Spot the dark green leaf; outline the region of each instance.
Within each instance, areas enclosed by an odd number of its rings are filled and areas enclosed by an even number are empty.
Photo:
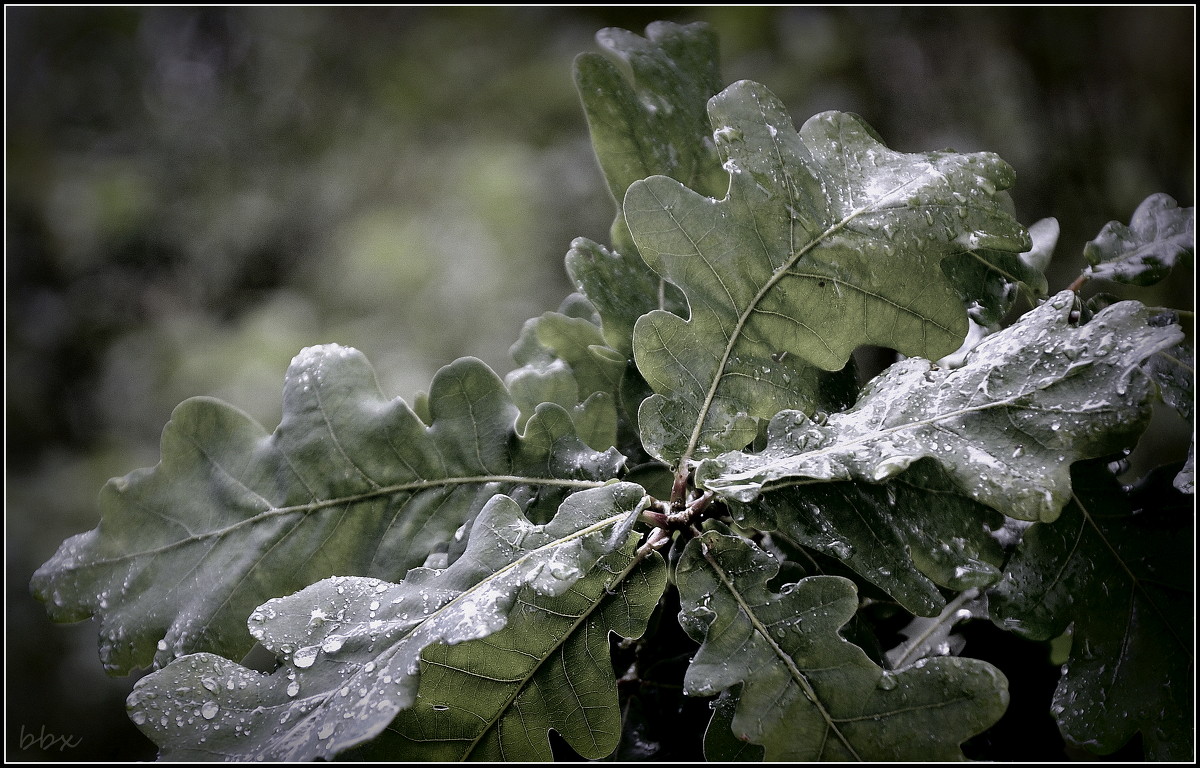
[[[160,746],[163,759],[219,759],[294,760],[328,758],[377,736],[418,694],[421,652],[434,643],[455,644],[492,636],[505,627],[515,606],[528,591],[554,599],[568,593],[605,553],[628,543],[628,534],[646,497],[639,486],[622,482],[568,496],[551,522],[544,526],[531,525],[516,502],[505,496],[493,496],[476,519],[465,553],[446,569],[415,568],[398,585],[363,577],[333,577],[289,596],[269,601],[250,614],[249,629],[261,644],[283,659],[280,668],[269,674],[255,672],[211,653],[188,655],[139,681],[128,701],[131,718]]]
[[[567,258],[567,268],[577,288],[593,301],[603,319],[605,340],[630,359],[633,325],[637,318],[654,308],[682,312],[685,305],[677,288],[665,283],[641,261],[620,207],[630,183],[657,174],[670,176],[690,185],[717,193],[725,184],[705,112],[707,100],[721,89],[715,34],[704,24],[679,25],[658,21],[647,28],[645,38],[617,28],[603,29],[596,38],[611,58],[586,52],[575,59],[575,80],[586,113],[595,151],[618,210],[612,229],[613,252],[585,238],[576,239]]]
[[[726,198],[717,201],[662,175],[634,183],[625,195],[624,213],[644,259],[660,276],[681,288],[688,299],[689,318],[658,309],[637,320],[634,339],[635,361],[656,395],[643,403],[639,417],[648,451],[668,462],[745,447],[757,433],[757,422],[785,408],[814,409],[821,380],[812,366],[831,371],[841,370],[857,345],[873,344],[936,359],[957,350],[967,333],[967,314],[958,293],[941,268],[942,259],[965,248],[1020,252],[1031,247],[1027,232],[1007,212],[1012,169],[992,154],[926,153],[912,156],[888,150],[858,117],[830,112],[809,119],[797,134],[784,107],[761,85],[743,80],[710,100],[709,114],[731,178]]]
[[[759,745],[738,738],[732,734],[732,725],[740,694],[740,685],[725,691],[712,703],[713,713],[705,732],[704,753],[708,762],[761,762],[764,755],[764,749]]]
[[[967,250],[944,259],[942,268],[968,306],[968,313],[973,321],[984,327],[996,326],[1004,319],[1019,297],[1019,288],[1023,287],[1030,302],[1046,297],[1048,286],[1043,271],[1057,242],[1060,227],[1054,218],[1039,220],[1028,228],[1034,247],[1029,251],[1019,254],[987,249]]]
[[[1026,532],[999,585],[988,596],[994,623],[1037,641],[1055,638],[1073,624],[1072,650],[1055,693],[1053,711],[1067,740],[1098,754],[1111,754],[1140,730],[1148,760],[1192,760],[1193,696],[1194,517],[1189,500],[1170,487],[1169,475],[1151,474],[1148,487],[1130,496],[1102,465],[1080,464],[1074,472],[1075,494],[1061,517],[1052,524],[1034,524]]]
[[[766,760],[809,761],[847,759],[885,761],[962,759],[959,743],[994,724],[1007,706],[1007,682],[997,670],[982,661],[952,657],[925,659],[894,673],[881,670],[861,649],[842,638],[837,632],[854,614],[859,601],[853,583],[836,576],[813,576],[785,586],[776,594],[766,587],[779,568],[775,560],[745,540],[709,531],[689,544],[676,570],[682,605],[680,618],[690,635],[703,643],[685,677],[685,688],[691,695],[708,695],[742,684],[731,725],[734,737],[763,745]]]
[[[1069,465],[1074,461],[1111,454],[1134,444],[1149,418],[1154,385],[1140,366],[1145,359],[1179,342],[1179,327],[1152,323],[1153,312],[1133,301],[1112,305],[1081,327],[1070,325],[1075,295],[1067,290],[1026,315],[1016,325],[988,337],[969,354],[963,368],[935,370],[927,360],[909,359],[896,364],[867,385],[856,407],[818,424],[797,410],[780,413],[771,423],[767,448],[757,455],[733,452],[701,464],[696,482],[736,501],[751,502],[770,487],[850,480],[885,481],[924,457],[936,460],[963,494],[1015,519],[1052,521],[1070,497]]]
[[[1147,361],[1146,368],[1159,386],[1163,400],[1194,426],[1194,352],[1190,343],[1182,343],[1170,349],[1159,352]],[[1195,435],[1194,430],[1185,465],[1175,480],[1175,487],[1183,493],[1194,493],[1194,472]],[[1164,322],[1178,322],[1174,312],[1165,312],[1157,316]]]
[[[586,52],[575,59],[575,80],[588,121],[593,147],[619,211],[613,226],[613,246],[622,253],[634,251],[619,207],[630,184],[654,174],[667,175],[689,185],[716,192],[725,186],[704,109],[709,98],[721,89],[716,34],[704,23],[683,26],[664,21],[648,25],[645,38],[622,29],[610,28],[599,31],[597,40],[611,58]]]
[[[1169,195],[1158,193],[1147,197],[1134,213],[1128,226],[1116,221],[1109,222],[1101,231],[1099,235],[1085,246],[1084,255],[1090,265],[1085,272],[1088,276],[1136,285],[1153,285],[1166,277],[1179,259],[1189,257],[1194,251],[1194,208],[1179,208],[1178,203]]]
[[[244,618],[270,597],[288,594],[331,575],[369,575],[396,580],[442,544],[494,494],[503,491],[519,499],[531,515],[544,520],[568,491],[595,486],[614,476],[623,461],[616,451],[600,453],[588,449],[575,435],[570,416],[556,405],[544,405],[530,418],[522,435],[513,430],[518,413],[501,381],[481,362],[465,358],[439,371],[430,390],[428,427],[399,399],[385,399],[366,360],[354,349],[330,345],[308,348],[294,359],[285,381],[283,421],[271,436],[242,412],[212,399],[192,399],[179,406],[163,433],[161,464],[110,482],[101,495],[102,519],[98,529],[69,539],[34,576],[32,588],[57,621],[100,617],[101,657],[106,669],[120,673],[202,649],[239,659],[251,646]]]
[[[783,488],[763,494],[754,505],[734,506],[742,522],[839,559],[864,578],[884,590],[908,610],[921,616],[934,616],[946,603],[937,585],[957,590],[990,585],[1000,578],[1003,551],[991,532],[1002,527],[1004,517],[961,494],[940,466],[925,460],[884,484],[837,482]]]

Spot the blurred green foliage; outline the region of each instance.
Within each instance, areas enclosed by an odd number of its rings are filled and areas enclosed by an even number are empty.
[[[555,306],[570,290],[561,261],[574,235],[606,242],[613,209],[594,163],[569,64],[604,25],[638,31],[655,19],[711,22],[721,40],[724,80],[752,78],[772,88],[799,121],[827,108],[858,112],[897,150],[994,150],[1018,170],[1014,196],[1022,222],[1055,215],[1063,226],[1049,287],[1060,290],[1079,273],[1082,246],[1110,219],[1126,221],[1147,194],[1166,191],[1186,206],[1194,204],[1194,8],[475,8],[6,8],[6,12],[7,85],[6,354],[7,755],[13,759],[124,760],[153,757],[153,747],[125,719],[122,703],[132,682],[103,678],[91,625],[55,629],[26,591],[30,574],[67,536],[96,526],[95,494],[106,478],[157,462],[157,436],[177,402],[198,393],[222,397],[271,427],[279,420],[281,379],[290,357],[309,343],[336,342],[361,348],[378,369],[384,391],[411,399],[441,366],[462,355],[477,355],[503,374],[523,321]],[[1178,307],[1194,306],[1191,281],[1172,280],[1135,297]],[[20,737],[42,731],[81,739],[71,750],[43,749]]]

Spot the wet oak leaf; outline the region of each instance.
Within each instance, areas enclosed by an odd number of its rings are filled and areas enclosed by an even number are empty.
[[[1141,365],[1149,357],[1180,342],[1183,333],[1177,325],[1155,323],[1156,313],[1134,301],[1111,305],[1082,326],[1073,325],[1074,294],[1067,290],[1030,312],[1012,326],[981,341],[959,369],[935,369],[928,361],[914,358],[897,363],[867,384],[856,406],[819,424],[799,411],[785,411],[771,421],[766,449],[756,454],[733,452],[703,462],[697,471],[697,483],[737,502],[750,503],[771,488],[837,481],[884,482],[923,458],[937,461],[960,494],[1020,520],[1054,521],[1071,496],[1069,467],[1074,461],[1108,455],[1133,445],[1147,424],[1158,389]]]
[[[200,397],[180,404],[163,433],[161,464],[111,481],[102,492],[99,528],[71,538],[35,574],[31,586],[56,621],[74,621],[99,616],[101,661],[112,674],[204,650],[239,659],[253,645],[244,621],[254,607],[335,574],[399,579],[477,513],[491,496],[502,491],[519,499],[529,515],[545,520],[567,492],[599,485],[614,476],[624,461],[616,451],[594,452],[577,438],[569,413],[554,404],[541,405],[519,434],[515,429],[518,412],[501,380],[479,360],[463,359],[438,371],[428,399],[430,423],[423,422],[403,400],[383,397],[367,359],[351,348],[327,345],[305,349],[292,362],[285,381],[282,423],[272,435],[236,408]]]
[[[1140,286],[1152,285],[1164,279],[1179,260],[1191,257],[1194,251],[1194,208],[1181,208],[1171,196],[1161,193],[1157,193],[1146,198],[1135,211],[1128,225],[1116,221],[1108,222],[1095,239],[1085,244],[1084,255],[1089,264],[1085,271],[1087,276]]]
[[[560,595],[549,597],[527,589],[521,593],[504,630],[485,638],[455,645],[435,644],[422,651],[421,688],[412,707],[401,711],[380,738],[350,758],[422,761],[549,761],[553,759],[548,733],[553,729],[584,759],[602,759],[615,751],[623,727],[616,680],[609,652],[609,632],[630,640],[640,637],[666,585],[666,564],[656,553],[639,562],[636,558],[636,540],[603,558],[589,574]]]
[[[669,463],[745,447],[757,434],[757,423],[788,407],[812,411],[823,379],[813,369],[840,371],[855,348],[865,343],[894,348],[904,354],[937,359],[958,349],[967,332],[964,302],[940,264],[949,255],[975,249],[1020,253],[1032,247],[1027,231],[1012,218],[1006,189],[1014,180],[1012,169],[994,154],[939,152],[904,154],[888,149],[862,120],[851,114],[828,112],[812,117],[797,133],[785,108],[764,86],[743,80],[709,100],[709,117],[730,178],[727,195],[718,201],[663,175],[633,183],[624,197],[624,214],[643,258],[657,274],[682,290],[688,302],[688,317],[657,309],[636,321],[633,352],[639,369],[656,394],[642,405],[639,419],[648,451]]]
[[[1034,640],[1050,640],[1072,627],[1071,650],[1054,696],[1052,710],[1067,741],[1097,754],[1112,754],[1140,731],[1147,760],[1192,760],[1194,743],[1194,521],[1191,499],[1170,486],[1173,471],[1152,473],[1141,486],[1124,490],[1103,463],[1091,462],[1074,467],[1075,494],[1060,518],[1052,524],[1034,524],[1025,533],[1000,582],[989,594],[990,612],[996,625]]]
[[[260,673],[208,652],[184,656],[138,682],[127,704],[134,722],[160,746],[161,759],[308,760],[331,757],[378,736],[401,710],[414,704],[420,683],[422,651],[435,643],[456,644],[487,637],[505,628],[525,589],[552,599],[568,593],[606,553],[628,544],[630,530],[646,498],[639,485],[621,483],[576,493],[566,499],[551,522],[541,527],[528,522],[515,500],[498,494],[479,513],[464,554],[446,569],[415,568],[398,584],[362,577],[333,577],[258,607],[247,622],[254,637],[283,662],[273,673]]]
[[[709,531],[689,543],[676,569],[681,599],[680,622],[701,645],[684,677],[685,692],[707,696],[741,684],[735,703],[727,700],[721,719],[728,722],[735,738],[763,746],[766,761],[865,760],[961,760],[960,743],[991,726],[1003,713],[1008,703],[1007,680],[994,666],[978,660],[950,657],[923,659],[897,672],[885,672],[860,649],[840,636],[839,629],[852,618],[858,606],[857,590],[849,580],[832,576],[807,577],[773,592],[766,583],[778,573],[779,563],[745,539]],[[715,748],[728,753],[731,740],[719,737]]]

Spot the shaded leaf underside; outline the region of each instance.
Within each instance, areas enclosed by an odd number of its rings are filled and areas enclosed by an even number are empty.
[[[1073,624],[1071,652],[1055,694],[1053,709],[1063,734],[1071,742],[1100,754],[1113,753],[1141,730],[1146,757],[1152,760],[1189,760],[1193,758],[1194,604],[1194,520],[1190,499],[1171,488],[1169,472],[1151,475],[1145,488],[1128,495],[1102,463],[1084,463],[1074,469],[1076,491],[1069,506],[1053,525],[1037,524],[1027,530],[1000,583],[989,594],[993,621],[1003,628],[1040,641],[1056,637]]]

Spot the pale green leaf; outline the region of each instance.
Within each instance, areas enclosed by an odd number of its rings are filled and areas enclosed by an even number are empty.
[[[892,668],[901,668],[913,663],[918,659],[933,656],[959,655],[965,646],[965,640],[954,632],[956,625],[967,620],[989,618],[986,601],[977,589],[970,589],[961,593],[946,605],[936,617],[916,617],[907,625],[899,630],[899,634],[905,637],[905,641],[886,652],[886,659]]]
[[[703,463],[697,471],[697,483],[735,501],[750,502],[772,487],[852,480],[883,482],[925,457],[938,461],[961,494],[1014,518],[1052,521],[1070,498],[1069,466],[1073,461],[1107,455],[1133,445],[1146,425],[1156,387],[1141,366],[1147,358],[1178,343],[1183,336],[1178,326],[1152,323],[1153,312],[1136,302],[1115,303],[1080,327],[1070,324],[1075,295],[1068,291],[1056,296],[1007,329],[986,338],[957,370],[934,369],[927,360],[909,359],[896,364],[868,384],[854,408],[818,424],[797,410],[781,413],[771,422],[767,448],[757,455],[733,452]]]
[[[1056,691],[1052,710],[1067,741],[1098,754],[1112,754],[1140,730],[1147,760],[1193,760],[1194,608],[1194,516],[1190,499],[1171,488],[1169,474],[1151,474],[1144,486],[1128,494],[1102,464],[1080,464],[1074,472],[1076,492],[1062,516],[1052,524],[1035,524],[1026,531],[999,585],[988,594],[993,620],[997,625],[1032,639],[1049,640],[1073,626],[1071,650]]]
[[[418,694],[421,652],[434,643],[454,644],[487,637],[503,629],[525,588],[552,598],[568,592],[605,553],[627,543],[629,532],[646,497],[639,485],[620,483],[569,495],[550,524],[535,526],[522,515],[520,505],[506,496],[494,496],[478,514],[465,553],[446,569],[415,568],[398,584],[362,577],[333,577],[292,595],[267,601],[249,616],[250,633],[283,661],[271,674],[258,673],[210,653],[187,655],[139,681],[129,699],[131,718],[160,746],[163,759],[305,760],[332,757],[377,736]]]
[[[962,759],[960,743],[994,724],[1007,706],[1007,681],[994,667],[982,661],[952,657],[925,659],[896,672],[884,672],[858,647],[843,639],[837,631],[855,614],[858,595],[851,581],[833,576],[809,576],[774,593],[766,584],[778,572],[778,562],[746,540],[709,531],[689,543],[676,570],[682,605],[680,619],[691,636],[702,643],[685,677],[685,690],[692,695],[709,695],[741,684],[730,726],[734,737],[764,746],[766,760],[811,761],[821,760],[930,761]]]
[[[552,312],[526,322],[519,341],[513,346],[512,355],[521,367],[506,375],[505,383],[521,413],[516,427],[523,430],[526,422],[542,403],[555,403],[570,412],[578,435],[588,446],[596,450],[605,450],[617,444],[619,420],[618,409],[621,383],[627,363],[620,354],[606,346],[598,325],[593,319]]]
[[[872,344],[935,359],[957,350],[967,333],[967,315],[960,296],[941,268],[943,258],[966,249],[1020,252],[1031,247],[1027,232],[1011,217],[1006,189],[1013,182],[1013,170],[994,155],[941,152],[908,155],[889,150],[857,116],[830,112],[810,118],[797,134],[783,105],[764,86],[743,80],[710,100],[709,115],[731,180],[724,200],[706,197],[663,175],[634,183],[624,197],[624,213],[643,258],[658,275],[683,289],[690,310],[687,318],[656,309],[636,322],[634,341],[635,361],[656,395],[643,404],[639,418],[648,450],[668,462],[745,447],[757,432],[757,421],[786,408],[814,409],[821,380],[811,368],[839,371],[859,344]]]
[[[576,438],[570,416],[556,405],[543,405],[529,420],[522,435],[514,431],[517,410],[499,378],[478,360],[464,359],[442,369],[432,383],[428,404],[431,421],[424,424],[401,399],[385,399],[364,356],[349,348],[327,345],[305,349],[293,362],[285,379],[283,420],[273,435],[231,406],[206,398],[181,403],[163,432],[161,464],[109,482],[101,496],[102,519],[98,529],[70,538],[34,576],[32,587],[56,621],[100,618],[101,659],[110,672],[125,672],[202,649],[239,659],[252,645],[243,622],[255,606],[333,575],[367,575],[396,580],[444,543],[498,491],[517,497],[530,515],[544,521],[568,491],[595,486],[614,476],[624,460],[614,451],[595,453]]]
[[[1189,257],[1194,251],[1194,208],[1180,208],[1175,200],[1167,194],[1157,193],[1146,198],[1135,211],[1128,226],[1116,221],[1108,222],[1095,239],[1085,245],[1084,255],[1089,264],[1085,271],[1088,276],[1136,285],[1152,285],[1166,277],[1179,259]]]
[[[686,304],[677,288],[665,282],[650,270],[631,243],[622,251],[613,251],[583,237],[574,240],[566,259],[566,268],[577,290],[586,295],[594,304],[603,321],[603,335],[606,344],[631,359],[633,355],[632,341],[634,325],[639,317],[653,309],[666,309],[679,313],[685,311]]]
[[[616,749],[622,728],[616,680],[609,654],[609,632],[628,638],[640,637],[666,585],[666,565],[656,553],[640,563],[636,560],[637,541],[603,558],[591,572],[565,592],[552,598],[527,589],[521,593],[504,629],[486,638],[456,645],[427,646],[421,656],[421,687],[413,706],[401,712],[380,737],[356,757],[385,759],[391,761],[480,761],[533,762],[553,759],[547,732],[554,729],[582,758],[601,759]]]

